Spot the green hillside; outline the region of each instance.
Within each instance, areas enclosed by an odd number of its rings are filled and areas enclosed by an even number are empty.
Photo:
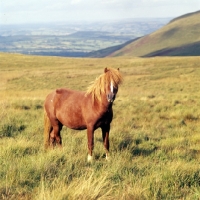
[[[135,41],[121,49],[109,55],[111,56],[123,56],[121,55],[130,56],[138,56],[142,57],[159,56],[195,56],[200,55],[200,15],[200,11],[184,15],[174,19],[169,23],[165,26],[158,30]]]

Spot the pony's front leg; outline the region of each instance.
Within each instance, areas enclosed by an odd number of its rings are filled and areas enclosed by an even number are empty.
[[[87,160],[88,162],[92,162],[93,159],[92,152],[94,148],[94,131],[93,127],[89,127],[87,128],[87,132],[88,146],[88,156]]]
[[[108,156],[109,152],[109,138],[110,124],[108,124],[101,127],[102,131],[102,134],[103,142],[106,152],[106,160],[109,160],[109,154]]]

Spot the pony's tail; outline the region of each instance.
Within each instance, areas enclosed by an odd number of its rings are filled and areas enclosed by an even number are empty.
[[[45,108],[44,110],[44,148],[47,149],[49,148],[50,144],[50,134],[52,127],[48,116],[47,115]]]

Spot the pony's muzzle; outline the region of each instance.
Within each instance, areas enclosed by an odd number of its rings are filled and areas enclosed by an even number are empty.
[[[107,98],[108,102],[112,103],[115,99],[115,94],[113,93],[109,93],[107,96]]]

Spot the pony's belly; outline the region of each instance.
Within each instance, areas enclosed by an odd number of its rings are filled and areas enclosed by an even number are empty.
[[[87,129],[87,126],[84,124],[80,122],[77,122],[80,120],[71,120],[73,121],[69,120],[64,120],[66,121],[61,121],[62,124],[68,128],[76,130],[82,130]]]
[[[67,126],[67,125],[65,126],[71,129],[78,130],[82,130],[87,129],[87,127],[82,125],[83,126],[69,126],[71,125]]]
[[[59,109],[60,110],[56,113],[56,117],[61,123],[61,124],[71,129],[78,130],[82,130],[87,128],[87,127],[83,118],[80,110],[76,109],[76,107],[69,106]]]

